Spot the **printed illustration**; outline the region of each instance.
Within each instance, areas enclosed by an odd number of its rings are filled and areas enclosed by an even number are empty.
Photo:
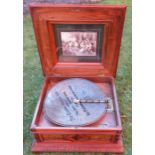
[[[97,52],[97,32],[61,32],[60,34],[61,38],[62,48],[62,55],[65,56],[96,56]]]

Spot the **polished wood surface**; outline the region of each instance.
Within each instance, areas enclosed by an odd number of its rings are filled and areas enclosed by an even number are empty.
[[[66,76],[71,74],[73,75],[98,76],[100,75],[105,76],[111,76],[115,77],[116,75],[118,60],[120,49],[123,28],[124,20],[125,16],[126,6],[114,6],[92,5],[61,5],[35,4],[31,4],[30,7],[34,28],[35,33],[39,52],[42,65],[43,72],[45,76],[54,75],[62,75]],[[104,34],[102,53],[102,63],[86,63],[88,62],[82,63],[60,63],[57,58],[56,51],[57,51],[55,42],[54,31],[54,24],[103,24],[104,28]]]
[[[69,78],[73,78],[73,76],[69,77],[58,77],[50,76],[46,77],[44,82],[35,112],[31,127],[31,132],[35,138],[34,142],[32,146],[32,152],[39,152],[46,151],[44,152],[52,151],[63,152],[61,151],[67,152],[72,152],[76,151],[83,152],[123,152],[123,145],[121,139],[122,126],[121,123],[119,109],[116,92],[115,85],[113,77],[85,77],[87,76],[79,77],[89,80],[93,82],[106,92],[106,94],[111,96],[113,100],[114,109],[115,109],[113,113],[108,113],[95,123],[88,126],[82,127],[63,127],[53,124],[49,123],[44,117],[43,113],[43,109],[44,99],[48,90],[57,83],[62,80],[68,79]],[[105,127],[105,124],[109,124],[110,125]],[[77,147],[80,149],[78,151]],[[64,150],[64,146],[66,146]],[[87,146],[92,146],[90,147]]]
[[[110,143],[112,144],[106,143],[107,144],[100,142],[101,143],[95,142],[91,143],[93,142],[86,141],[85,143],[81,142],[72,142],[74,141],[66,142],[55,142],[51,143],[43,142],[45,143],[37,142],[33,143],[32,146],[32,151],[36,153],[41,152],[104,152],[119,153],[123,153],[124,151],[123,145],[122,143],[122,139],[121,135],[117,143]]]
[[[35,34],[41,61],[43,73],[45,77],[31,126],[31,132],[34,138],[32,149],[33,152],[111,152],[122,153],[124,149],[122,142],[122,128],[115,86],[115,80],[119,54],[124,21],[125,16],[126,6],[114,6],[92,5],[61,5],[39,4],[31,4],[30,8]],[[97,122],[91,125],[83,127],[61,127],[54,124],[50,124],[43,116],[43,107],[44,99],[48,90],[57,83],[62,80],[73,77],[78,77],[90,80],[103,89],[112,97],[114,104],[114,112],[105,116]],[[98,63],[89,63],[85,62],[81,63],[76,62],[72,63],[63,63],[58,61],[56,53],[56,47],[53,28],[55,24],[102,24],[105,26],[105,30],[103,34],[104,38],[102,52],[102,62]],[[106,120],[111,126],[104,127]]]

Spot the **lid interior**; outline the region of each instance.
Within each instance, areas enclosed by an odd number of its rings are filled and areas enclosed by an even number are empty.
[[[122,34],[125,14],[126,6],[118,6],[88,5],[61,5],[39,4],[31,4],[30,7],[38,48],[43,71],[44,75],[47,76],[53,75],[66,76],[111,76],[116,77],[117,66]]]

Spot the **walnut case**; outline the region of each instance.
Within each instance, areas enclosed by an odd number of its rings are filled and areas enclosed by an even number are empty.
[[[115,86],[115,80],[120,49],[126,6],[116,6],[94,5],[62,5],[40,4],[31,4],[30,8],[35,34],[38,48],[43,72],[45,78],[43,84],[36,108],[30,130],[33,136],[32,152],[109,152],[122,153],[124,149],[122,141],[122,128]],[[95,123],[88,126],[80,127],[62,127],[48,122],[44,117],[42,109],[43,109],[43,102],[47,92],[51,87],[60,81],[72,77],[78,77],[87,79],[94,82],[102,89],[106,90],[106,93],[112,97],[113,101],[114,110],[112,113],[108,113],[101,119]],[[102,38],[99,48],[95,50],[101,53],[98,58],[102,58],[98,61],[95,57],[90,62],[89,56],[79,57],[78,58],[70,56],[60,59],[59,58],[57,45],[59,41],[56,40],[57,34],[55,31],[57,25],[61,29],[61,25],[92,25],[93,29],[97,25],[104,26],[103,31],[96,31]],[[60,52],[63,56],[63,47]],[[64,34],[60,30],[60,34]],[[73,28],[75,32],[77,30]],[[90,28],[89,32],[92,32]],[[68,27],[67,31],[69,31]]]

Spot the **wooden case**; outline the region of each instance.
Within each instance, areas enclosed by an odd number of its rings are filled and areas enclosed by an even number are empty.
[[[92,5],[61,5],[39,4],[31,4],[30,9],[36,38],[42,66],[43,73],[45,77],[44,81],[34,115],[31,127],[31,132],[33,136],[32,152],[112,152],[121,153],[124,151],[121,132],[122,132],[122,128],[115,86],[115,79],[117,68],[120,47],[124,21],[125,16],[126,6],[114,6]],[[112,113],[108,113],[97,122],[88,126],[82,127],[63,127],[50,123],[45,119],[42,111],[43,107],[43,102],[47,92],[51,87],[60,81],[72,77],[81,77],[92,81],[105,91],[108,96],[112,97],[113,101],[114,110]],[[55,36],[54,27],[57,25],[68,24],[74,24],[79,25],[83,24],[100,25],[104,25],[104,31],[101,35],[103,36],[101,54],[102,52],[101,61],[99,62],[63,62],[59,61],[57,54],[56,40]]]

